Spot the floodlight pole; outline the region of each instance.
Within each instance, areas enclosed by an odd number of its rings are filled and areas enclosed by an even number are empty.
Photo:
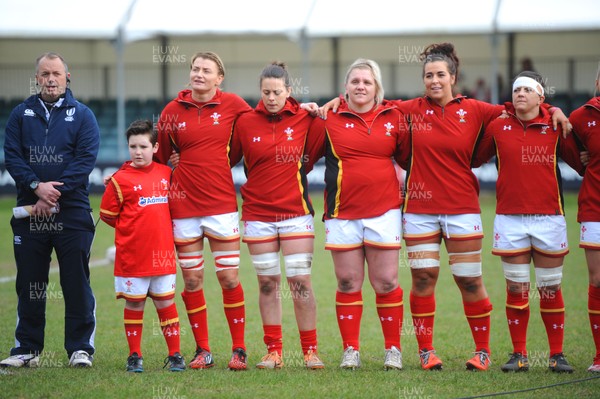
[[[126,25],[130,19],[136,0],[132,0],[117,29],[116,47],[117,59],[116,81],[117,107],[117,156],[119,161],[123,161],[126,159],[125,142],[123,138],[123,134],[125,131],[125,76],[124,57]]]
[[[491,46],[492,51],[491,74],[491,104],[498,104],[500,96],[499,97],[498,78],[499,69],[498,50],[498,16],[501,4],[501,0],[497,0],[496,6],[492,23]]]

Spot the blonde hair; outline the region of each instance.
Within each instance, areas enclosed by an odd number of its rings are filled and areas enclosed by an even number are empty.
[[[221,76],[225,77],[225,68],[223,63],[221,59],[217,54],[213,52],[208,51],[206,52],[198,52],[192,57],[191,61],[190,68],[192,68],[194,63],[197,58],[200,58],[209,60],[213,61],[217,65],[219,72]]]
[[[375,97],[375,104],[381,104],[383,100],[384,96],[384,89],[382,84],[381,71],[379,65],[374,61],[369,59],[359,58],[351,64],[347,71],[345,78],[345,83],[347,85],[350,74],[353,70],[358,69],[370,70],[373,76],[375,83],[376,92]]]

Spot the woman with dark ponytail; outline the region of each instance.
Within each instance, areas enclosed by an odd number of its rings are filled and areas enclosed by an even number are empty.
[[[308,194],[307,173],[311,170],[314,160],[307,148],[317,148],[313,135],[307,134],[313,118],[292,96],[291,82],[285,63],[274,62],[264,68],[260,76],[260,87],[261,99],[253,111],[240,116],[235,125],[230,155],[232,166],[243,156],[247,182],[240,188],[243,201],[241,218],[244,222],[244,233],[242,241],[246,243],[257,275],[259,287],[259,306],[267,352],[256,366],[260,369],[278,369],[283,367],[282,298],[286,297],[282,290],[280,260],[282,256],[289,290],[288,296],[293,302],[305,367],[309,369],[323,369],[324,365],[317,353],[316,304],[311,281],[311,276],[314,242],[314,210]]]

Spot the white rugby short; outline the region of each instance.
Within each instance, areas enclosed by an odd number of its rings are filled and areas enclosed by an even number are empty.
[[[274,222],[244,221],[244,233],[242,241],[246,243],[261,243],[279,240],[285,240],[307,238],[314,238],[314,220],[312,215],[310,214]]]
[[[514,256],[529,253],[532,249],[537,252],[543,255],[553,257],[563,257],[569,252],[567,236],[567,228],[564,216],[560,215],[496,215],[494,223],[494,235],[492,253],[499,256]]]
[[[400,249],[402,236],[401,219],[401,213],[400,209],[392,209],[382,215],[371,218],[349,220],[341,219],[331,219],[325,220],[326,236],[326,242],[325,249],[342,251],[360,248],[364,245],[374,247],[385,249]]]
[[[198,241],[204,238],[204,236],[220,241],[234,241],[239,240],[239,215],[238,212],[209,216],[186,218],[173,220],[173,229],[175,245],[187,245]]]
[[[176,274],[167,274],[167,275],[143,277],[125,277],[115,276],[115,290],[117,299],[123,298],[129,301],[145,301],[147,296],[157,300],[164,300],[173,299],[175,294]]]
[[[600,222],[582,222],[580,228],[580,242],[579,247],[587,249],[600,250]]]
[[[422,240],[434,238],[443,234],[446,239],[453,240],[470,240],[483,238],[483,230],[480,214],[423,214],[405,213],[403,217],[404,240]]]

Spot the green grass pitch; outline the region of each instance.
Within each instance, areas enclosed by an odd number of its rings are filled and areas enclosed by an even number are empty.
[[[307,397],[330,398],[395,398],[399,399],[468,397],[506,391],[521,390],[560,384],[552,387],[524,392],[519,397],[600,398],[600,381],[586,371],[595,354],[587,313],[588,276],[583,249],[578,248],[578,225],[576,221],[576,194],[566,195],[566,206],[571,252],[565,260],[563,288],[566,305],[565,354],[576,370],[572,375],[556,375],[547,370],[547,340],[539,312],[539,298],[532,292],[528,345],[531,367],[529,373],[503,374],[499,368],[511,350],[504,310],[505,286],[499,259],[490,254],[495,200],[493,193],[482,193],[481,200],[485,235],[483,253],[484,280],[494,307],[492,315],[491,342],[493,364],[488,372],[467,372],[464,365],[474,349],[458,290],[448,269],[446,251],[442,250],[442,269],[437,288],[437,308],[434,341],[438,354],[444,360],[444,371],[427,372],[420,370],[416,343],[408,303],[410,277],[405,250],[401,252],[399,271],[405,301],[402,346],[405,368],[401,371],[383,371],[383,340],[372,290],[367,280],[363,288],[364,306],[361,334],[362,369],[354,371],[339,370],[342,348],[334,307],[336,283],[330,254],[323,249],[322,193],[313,193],[312,197],[317,211],[313,281],[318,309],[319,352],[327,367],[320,371],[305,370],[289,291],[283,288],[284,369],[280,370],[258,370],[253,367],[264,353],[256,277],[243,244],[240,277],[245,290],[246,310],[246,341],[249,357],[249,371],[233,372],[226,370],[231,344],[222,306],[222,298],[209,251],[205,252],[206,263],[205,284],[212,351],[217,365],[211,370],[187,370],[181,373],[171,373],[162,368],[166,350],[152,302],[146,305],[143,345],[145,373],[133,375],[123,371],[128,352],[123,325],[123,301],[114,300],[112,265],[93,267],[91,279],[97,301],[96,355],[93,369],[69,369],[63,347],[64,307],[57,273],[51,273],[47,306],[46,347],[40,369],[0,370],[0,398],[178,398],[300,398]],[[5,357],[14,343],[16,304],[13,277],[15,272],[9,223],[13,198],[0,199],[0,254],[0,356]],[[93,261],[101,260],[113,239],[113,230],[100,221],[92,253]],[[195,347],[181,298],[177,295],[177,306],[180,314],[183,356],[190,360]],[[100,197],[93,196],[93,206],[96,219]],[[178,294],[183,285],[178,275]]]

